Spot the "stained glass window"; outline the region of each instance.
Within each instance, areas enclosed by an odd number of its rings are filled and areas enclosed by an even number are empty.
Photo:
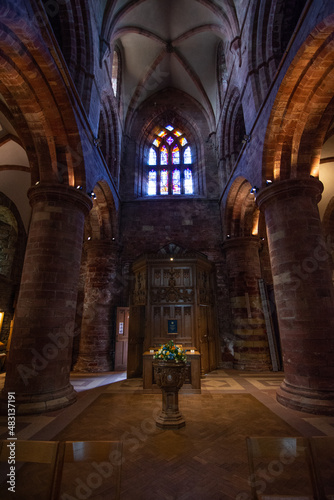
[[[163,165],[167,165],[168,163],[168,153],[167,149],[165,145],[163,145],[160,151],[160,164]]]
[[[193,194],[193,185],[192,172],[188,167],[184,172],[184,188],[185,194]]]
[[[157,173],[155,170],[151,170],[149,173],[148,182],[148,195],[156,195],[157,181]]]
[[[168,194],[168,171],[164,169],[164,170],[161,171],[160,176],[160,193],[161,195],[165,195]]]
[[[148,165],[152,168],[148,173],[148,182],[147,195],[190,195],[194,194],[192,166],[192,150],[187,139],[181,130],[175,128],[169,124],[153,133],[152,141],[148,157]]]
[[[175,169],[173,172],[172,177],[172,186],[173,194],[181,194],[181,178],[180,171],[179,169]]]
[[[184,164],[190,164],[192,163],[192,159],[191,150],[189,146],[185,149],[184,154]]]
[[[175,165],[180,163],[180,151],[178,146],[175,146],[172,151],[172,163]]]
[[[151,166],[153,166],[157,164],[157,156],[156,152],[152,146],[149,151],[149,155],[148,164]]]

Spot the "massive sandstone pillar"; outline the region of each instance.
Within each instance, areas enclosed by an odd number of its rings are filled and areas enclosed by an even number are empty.
[[[75,392],[69,380],[72,350],[72,338],[75,333],[74,322],[77,298],[77,289],[81,258],[85,215],[89,212],[92,205],[91,199],[85,194],[69,186],[41,184],[31,188],[27,193],[32,207],[32,215],[18,300],[15,312],[15,318],[10,350],[6,366],[6,378],[2,398],[6,405],[7,392],[15,392],[16,412],[21,413],[35,413],[64,407],[75,400]]]
[[[105,372],[112,370],[111,361],[111,342],[113,305],[115,305],[115,297],[117,293],[115,286],[117,279],[117,251],[115,242],[108,240],[91,240],[86,243],[87,253],[83,312],[78,359],[73,371],[84,372]]]
[[[277,393],[277,400],[284,405],[299,410],[315,413],[334,414],[334,311],[333,288],[331,279],[329,251],[323,238],[317,204],[320,199],[323,187],[320,181],[312,178],[298,180],[294,179],[277,182],[262,190],[257,197],[257,203],[265,215],[274,286],[284,365],[285,379]]]
[[[228,272],[231,311],[233,332],[236,338],[234,345],[234,368],[244,370],[269,370],[270,364],[269,349],[264,317],[259,288],[259,281],[261,274],[259,255],[259,238],[252,236],[247,237],[238,237],[225,241],[223,248],[225,252]]]

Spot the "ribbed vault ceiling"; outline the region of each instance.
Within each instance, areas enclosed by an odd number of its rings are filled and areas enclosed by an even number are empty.
[[[216,61],[217,47],[220,41],[231,41],[239,35],[239,28],[234,3],[229,0],[146,0],[133,1],[119,0],[114,3],[107,1],[102,32],[104,40],[111,44],[119,42],[123,52],[123,72],[122,90],[124,98],[123,112],[125,121],[131,119],[131,115],[143,101],[154,94],[167,88],[175,88],[194,98],[205,110],[213,126],[216,120],[217,108],[217,82]]]

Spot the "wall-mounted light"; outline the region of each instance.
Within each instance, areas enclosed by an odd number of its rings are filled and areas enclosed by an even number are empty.
[[[259,190],[259,188],[257,186],[253,186],[250,191],[251,194],[256,194]]]
[[[230,239],[231,237],[230,233],[229,235],[228,233],[226,236],[226,239]]]
[[[81,185],[77,185],[76,189],[78,190],[82,190],[83,188]]]
[[[1,331],[4,317],[4,312],[0,312],[0,333]]]
[[[89,242],[91,239],[90,235],[87,239]]]
[[[89,196],[93,199],[96,199],[96,194],[92,191],[88,193],[87,192],[88,196]]]
[[[273,181],[269,179],[268,180],[267,178],[266,183],[267,186],[273,183]]]
[[[40,183],[40,181],[37,181],[35,184],[35,186],[39,185]]]

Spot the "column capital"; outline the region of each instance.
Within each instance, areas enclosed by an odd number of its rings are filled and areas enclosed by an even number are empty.
[[[63,205],[66,204],[71,206],[76,205],[87,216],[93,205],[91,198],[84,192],[71,186],[60,184],[39,183],[29,188],[28,193],[29,202],[32,207],[40,202],[57,202]]]
[[[120,245],[116,240],[110,239],[89,239],[91,240],[86,240],[84,243],[84,248],[86,252],[97,252],[97,254],[100,250],[104,255],[108,252],[112,252],[114,253],[119,251]]]
[[[316,178],[309,177],[311,178],[295,179],[288,179],[275,182],[264,188],[260,191],[256,198],[256,203],[261,210],[265,209],[269,204],[274,203],[278,200],[286,200],[300,196],[305,196],[313,198],[317,204],[321,199],[321,194],[324,188],[322,182]]]
[[[236,248],[247,247],[254,246],[260,248],[260,239],[258,236],[254,236],[250,235],[252,236],[231,237],[230,239],[226,239],[223,243],[222,245],[222,249],[223,251]]]

